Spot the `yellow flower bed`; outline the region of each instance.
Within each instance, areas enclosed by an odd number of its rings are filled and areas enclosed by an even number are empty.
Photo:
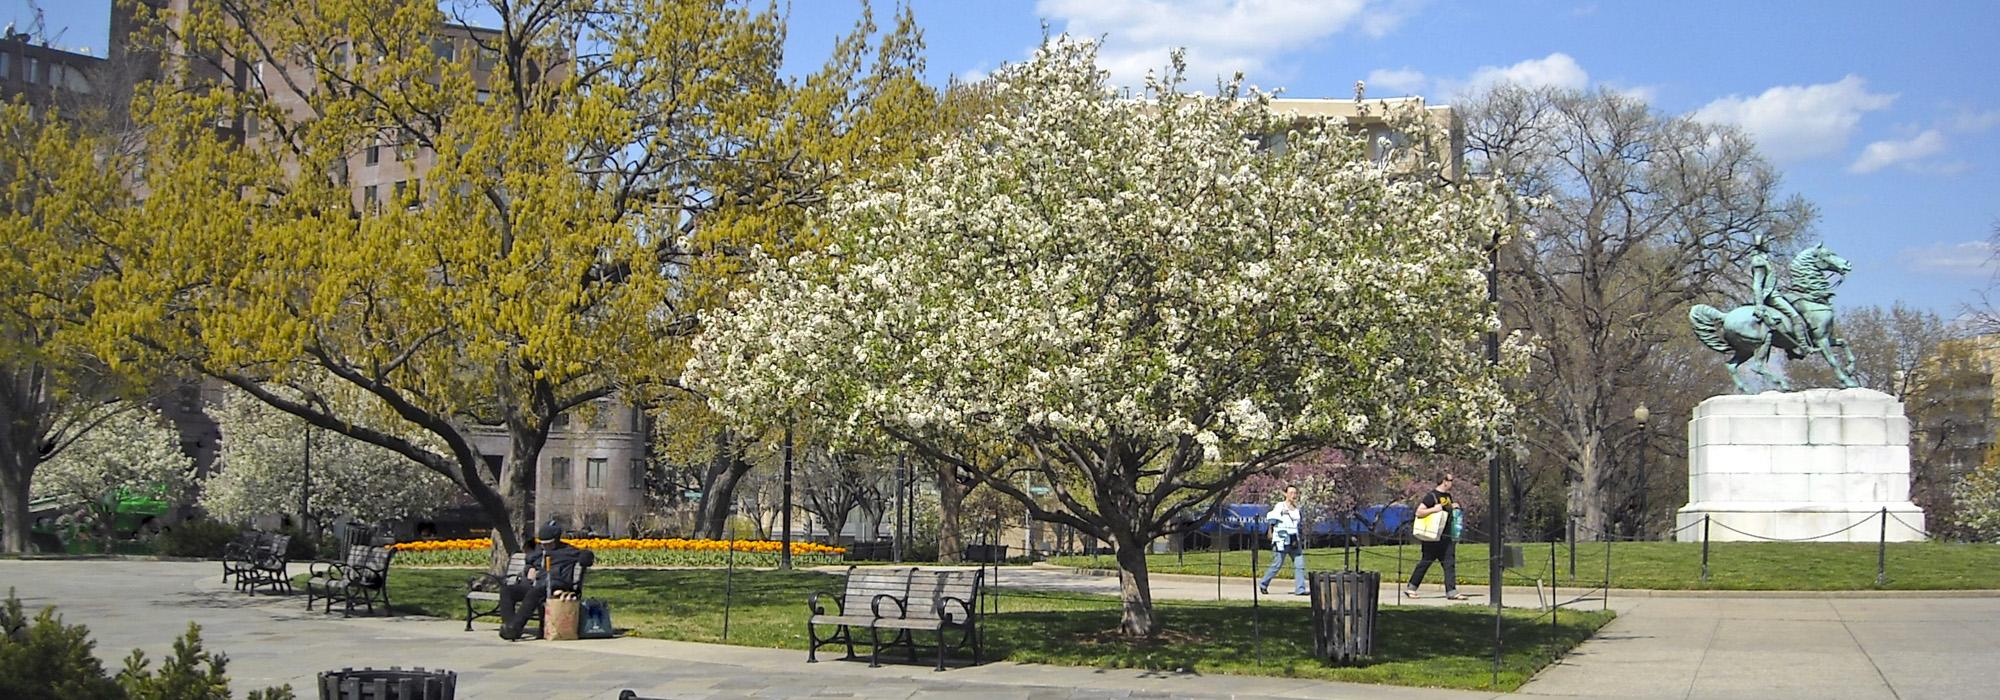
[[[664,538],[585,538],[564,540],[579,548],[592,550],[598,553],[597,567],[641,566],[720,566],[731,562],[730,550],[733,543],[735,564],[742,566],[774,565],[784,543],[764,540],[727,540]],[[398,553],[396,562],[407,565],[456,566],[480,566],[492,545],[489,538],[417,541],[391,545]],[[836,562],[846,553],[845,548],[806,542],[793,542],[791,548],[792,557],[806,559],[805,563]]]

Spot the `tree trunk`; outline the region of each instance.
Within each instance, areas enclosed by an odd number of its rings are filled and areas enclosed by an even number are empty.
[[[1122,605],[1120,632],[1129,637],[1154,637],[1160,630],[1160,620],[1155,616],[1151,597],[1144,539],[1130,533],[1114,533],[1116,548],[1115,556],[1120,569],[1120,582]]]
[[[962,506],[967,494],[967,488],[959,482],[953,466],[941,460],[932,460],[937,468],[937,481],[940,503],[940,524],[938,542],[938,562],[943,563],[957,563],[961,561],[964,548],[964,540],[961,526]]]
[[[30,514],[28,508],[28,488],[31,475],[30,471],[21,467],[19,455],[9,455],[0,459],[6,459],[6,464],[0,464],[0,527],[4,527],[4,540],[0,542],[0,551],[16,554],[27,552],[29,543]]]
[[[697,505],[696,527],[695,536],[713,539],[727,539],[730,504],[734,502],[734,494],[740,481],[751,466],[735,449],[735,437],[731,431],[718,431],[716,438],[716,456],[703,475],[700,500]]]
[[[1598,541],[1610,532],[1609,509],[1603,498],[1603,477],[1605,471],[1598,433],[1590,433],[1583,442],[1583,448],[1577,453],[1578,478],[1571,483],[1568,501],[1569,512],[1578,519],[1579,527],[1578,538],[1582,540]]]

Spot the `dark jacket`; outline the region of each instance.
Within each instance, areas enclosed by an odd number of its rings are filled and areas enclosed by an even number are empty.
[[[552,542],[544,543],[528,551],[528,568],[532,571],[543,572],[545,566],[554,570],[553,588],[572,591],[577,588],[580,574],[579,567],[587,568],[594,564],[594,552],[575,547],[564,541],[559,540]],[[538,583],[542,581],[540,572],[534,580]]]

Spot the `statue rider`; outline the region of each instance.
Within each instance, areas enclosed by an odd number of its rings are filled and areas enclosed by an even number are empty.
[[[1752,248],[1753,254],[1749,260],[1752,294],[1750,305],[1759,309],[1759,318],[1775,330],[1787,328],[1801,347],[1816,344],[1811,337],[1811,329],[1789,299],[1778,287],[1778,276],[1773,268],[1765,235],[1759,233],[1753,240]],[[1774,313],[1780,315],[1775,319],[1770,316]]]

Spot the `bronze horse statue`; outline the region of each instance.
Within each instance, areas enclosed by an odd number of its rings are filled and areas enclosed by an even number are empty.
[[[1751,393],[1738,372],[1744,363],[1754,360],[1751,369],[1781,390],[1790,391],[1789,381],[1767,369],[1770,350],[1774,347],[1784,351],[1789,359],[1798,360],[1817,353],[1829,363],[1843,388],[1860,386],[1853,377],[1854,355],[1837,331],[1832,300],[1837,274],[1844,276],[1852,270],[1848,262],[1821,244],[1801,250],[1791,261],[1789,293],[1779,292],[1761,239],[1752,260],[1754,300],[1725,313],[1702,303],[1690,308],[1689,316],[1695,335],[1707,347],[1732,356],[1725,364],[1739,392]],[[1836,348],[1845,356],[1837,359]]]

